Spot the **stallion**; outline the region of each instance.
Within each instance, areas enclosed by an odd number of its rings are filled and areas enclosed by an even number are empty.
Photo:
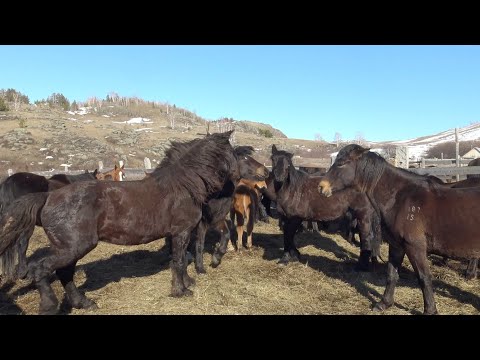
[[[28,263],[28,276],[32,279],[40,294],[40,314],[50,314],[58,312],[58,300],[49,282],[49,276],[55,271],[63,286],[68,300],[74,308],[95,308],[96,304],[85,296],[74,284],[73,277],[77,261],[96,247],[99,241],[122,245],[133,245],[144,244],[166,236],[171,236],[173,252],[171,264],[172,276],[172,286],[171,295],[177,297],[193,294],[189,288],[195,281],[187,274],[186,249],[191,232],[200,222],[202,215],[202,206],[210,196],[221,190],[227,181],[237,181],[240,177],[239,164],[229,140],[231,131],[206,136],[205,138],[192,140],[187,151],[183,151],[176,141],[172,143],[163,160],[149,177],[138,181],[118,182],[105,182],[93,181],[79,182],[50,193],[38,193],[28,194],[14,202],[0,223],[0,259],[3,275],[8,278],[15,277],[15,257],[17,250],[17,243],[22,237],[31,238],[38,215],[50,243],[50,252]]]
[[[283,231],[284,235],[284,254],[278,263],[285,264],[291,261],[298,261],[300,254],[294,243],[294,236],[303,220],[320,221],[331,221],[343,217],[350,209],[358,221],[361,243],[361,253],[356,269],[361,270],[368,270],[370,257],[376,258],[379,253],[381,239],[379,218],[366,196],[360,192],[352,189],[347,189],[337,194],[332,198],[327,198],[318,193],[317,188],[318,182],[323,177],[310,176],[302,171],[296,170],[292,162],[293,153],[279,150],[273,144],[271,157],[272,163],[272,172],[275,179],[264,193],[268,197],[273,191],[275,196],[270,196],[277,204],[277,211],[284,219]]]
[[[476,217],[470,215],[480,213],[480,188],[465,188],[459,189],[433,185],[432,181],[426,177],[395,167],[378,155],[356,144],[350,144],[340,150],[334,163],[318,185],[319,192],[330,198],[337,192],[352,187],[367,195],[381,216],[382,226],[388,233],[389,253],[386,288],[381,300],[374,305],[374,310],[382,311],[393,305],[395,287],[398,280],[398,269],[406,254],[412,265],[423,293],[424,307],[424,314],[437,314],[431,275],[427,259],[427,253],[460,258],[480,258],[480,242],[478,236],[478,225]]]

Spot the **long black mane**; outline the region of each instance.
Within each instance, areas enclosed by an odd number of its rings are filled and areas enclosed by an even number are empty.
[[[95,175],[97,171],[95,170],[94,172],[90,173],[88,172],[80,174],[75,175],[65,174],[56,174],[50,177],[48,180],[53,180],[58,181],[65,184],[70,184],[79,181],[95,180],[96,179]]]
[[[0,185],[0,219],[3,212],[8,206],[12,202],[17,198],[28,193],[35,192],[44,192],[48,191],[48,181],[44,176],[26,172],[18,172],[6,178]]]
[[[170,148],[167,151],[163,160],[151,174],[152,178],[164,186],[168,186],[171,192],[178,198],[190,196],[198,203],[204,203],[209,193],[219,191],[223,186],[232,167],[236,166],[236,160],[233,153],[233,148],[228,140],[232,132],[218,133],[208,136],[204,139],[196,139],[188,143],[173,141]]]
[[[288,176],[286,179],[287,184],[292,187],[300,187],[304,182],[308,180],[309,176],[305,171],[297,170],[293,164],[292,159],[293,154],[284,150],[276,150],[275,156],[285,157],[289,165],[288,170]]]
[[[357,167],[357,177],[361,190],[367,193],[371,193],[387,168],[394,172],[398,176],[402,178],[407,179],[417,185],[422,186],[431,186],[435,181],[426,176],[414,173],[405,169],[396,167],[390,164],[381,156],[374,152],[368,151],[358,160]],[[341,149],[338,154],[336,162],[340,164],[344,158],[348,158],[348,155],[353,152],[361,152],[367,149],[355,144],[350,144]]]

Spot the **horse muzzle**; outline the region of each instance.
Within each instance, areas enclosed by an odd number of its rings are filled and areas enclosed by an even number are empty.
[[[325,180],[321,180],[318,185],[318,189],[319,193],[320,193],[327,197],[330,197],[332,194],[331,184],[327,181]]]

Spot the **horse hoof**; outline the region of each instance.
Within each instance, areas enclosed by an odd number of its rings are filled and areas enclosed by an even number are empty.
[[[277,264],[285,266],[290,262],[290,257],[286,255],[284,255],[277,263]]]
[[[57,315],[59,313],[59,309],[57,307],[53,308],[44,310],[40,309],[39,314],[40,315]]]
[[[90,310],[96,310],[100,308],[98,306],[93,300],[87,299],[83,302],[82,307],[83,309]]]
[[[467,280],[471,280],[476,278],[476,274],[475,273],[467,272],[465,273],[465,277]]]
[[[186,289],[178,290],[172,290],[171,296],[174,297],[178,298],[186,296],[191,296],[193,295],[193,291],[189,289],[185,288]]]
[[[375,312],[382,312],[388,308],[388,306],[382,301],[380,301],[375,304],[372,310]]]
[[[192,278],[188,276],[189,277],[185,277],[184,280],[185,287],[187,288],[191,286],[194,286],[195,284],[195,280]]]
[[[203,268],[196,268],[196,273],[200,275],[206,274],[206,270],[202,267]]]
[[[212,261],[210,265],[213,268],[215,268],[219,266],[221,262],[221,260],[214,256],[212,257]]]
[[[424,311],[423,315],[438,315],[438,312],[435,308],[435,310],[430,312],[431,311],[426,312],[428,311]]]
[[[354,266],[354,271],[359,272],[369,272],[370,270],[368,265],[362,264],[356,264],[355,268]]]

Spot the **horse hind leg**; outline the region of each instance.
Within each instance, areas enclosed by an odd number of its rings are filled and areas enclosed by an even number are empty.
[[[402,263],[405,255],[404,249],[399,246],[395,246],[391,244],[389,246],[389,255],[387,271],[387,284],[382,299],[374,305],[373,310],[376,311],[383,311],[388,308],[392,306],[394,302],[394,295],[395,287],[399,277],[398,273],[398,269]]]
[[[33,261],[29,265],[29,275],[35,283],[40,294],[40,303],[39,314],[56,314],[58,311],[58,300],[50,284],[49,277],[52,272],[67,267],[73,263],[74,264],[91,250],[95,247],[96,243],[79,240],[77,241],[70,241],[70,243],[77,244],[78,248],[74,249],[70,248],[55,249],[58,251],[54,252],[52,248],[50,253]],[[69,291],[71,292],[72,285],[69,285]],[[68,277],[64,277],[64,281],[68,281]],[[61,245],[65,245],[64,241]]]
[[[477,276],[478,258],[472,258],[474,259],[469,259],[469,260],[465,276],[466,276],[467,279],[475,279]]]
[[[227,251],[227,244],[230,243],[230,230],[226,222],[227,221],[222,221],[219,227],[219,230],[221,234],[221,237],[220,242],[216,248],[212,257],[212,261],[211,265],[214,269],[215,268],[220,264],[222,258],[225,254]]]
[[[426,249],[416,246],[408,245],[406,248],[407,255],[413,267],[423,294],[424,304],[424,314],[429,315],[438,314],[435,303],[433,290],[432,279],[427,259]]]
[[[246,210],[247,234],[247,248],[250,249],[252,248],[252,236],[254,225],[255,219],[252,213],[251,208],[252,207],[248,207]]]
[[[206,224],[201,220],[197,227],[196,236],[194,237],[195,245],[195,269],[198,274],[205,274],[206,272],[204,265],[203,257],[205,238],[206,231],[207,229]]]
[[[171,265],[172,275],[172,289],[171,294],[173,297],[190,296],[194,293],[186,287],[194,284],[194,280],[188,276],[187,270],[186,251],[190,234],[190,230],[186,230],[172,238],[172,247],[173,249]]]
[[[245,219],[244,215],[237,211],[235,211],[237,219],[237,224],[236,228],[237,232],[237,251],[241,251],[241,250],[243,246],[243,228],[245,220]]]
[[[76,260],[75,262],[65,267],[56,270],[56,274],[63,286],[64,287],[67,299],[73,308],[82,309],[98,309],[98,307],[94,301],[87,298],[75,285],[73,280],[76,264]]]

